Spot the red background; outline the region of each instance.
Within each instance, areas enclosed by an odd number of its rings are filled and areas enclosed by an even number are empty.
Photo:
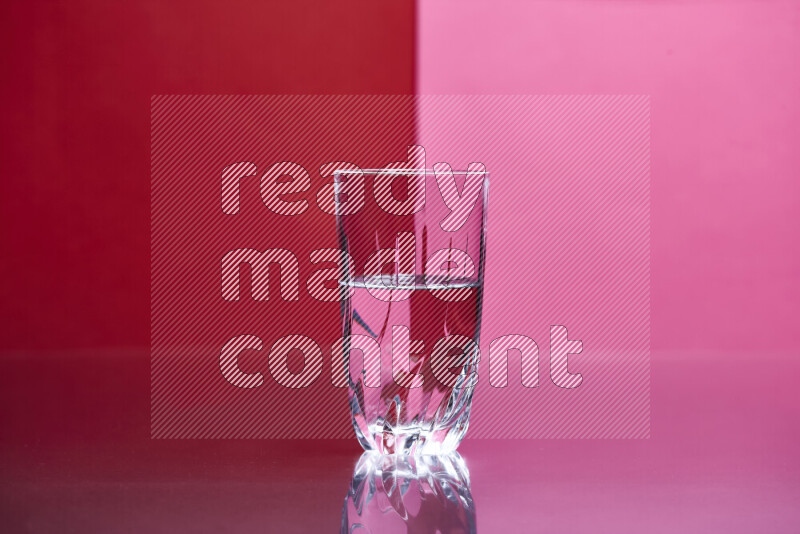
[[[4,54],[2,157],[4,174],[0,210],[1,273],[0,348],[7,369],[0,380],[3,405],[25,405],[25,410],[2,410],[4,444],[49,443],[117,435],[146,438],[149,406],[149,191],[150,99],[153,94],[405,94],[413,92],[414,3],[410,1],[376,2],[369,0],[277,2],[144,1],[116,2],[79,0],[74,2],[12,2],[4,4],[0,37]]]

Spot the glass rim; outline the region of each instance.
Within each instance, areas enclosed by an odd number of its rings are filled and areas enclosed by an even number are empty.
[[[435,169],[408,169],[386,168],[381,169],[362,169],[358,170],[348,169],[338,169],[333,171],[333,175],[356,174],[376,174],[419,175],[423,174],[428,175],[436,175]],[[489,171],[476,171],[456,170],[450,169],[449,172],[455,175],[479,175],[489,177]]]

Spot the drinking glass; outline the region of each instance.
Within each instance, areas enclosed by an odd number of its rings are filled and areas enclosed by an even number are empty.
[[[467,431],[478,364],[484,271],[485,239],[489,177],[482,164],[470,164],[467,171],[454,171],[446,164],[436,164],[432,169],[414,168],[363,170],[355,168],[341,169],[334,173],[336,217],[342,265],[348,267],[340,279],[342,340],[338,354],[348,380],[352,423],[358,440],[366,450],[375,450],[382,454],[439,454],[455,450]]]

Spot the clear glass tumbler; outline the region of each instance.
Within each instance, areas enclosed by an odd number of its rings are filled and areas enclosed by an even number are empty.
[[[367,450],[375,450],[383,454],[439,454],[455,450],[467,431],[478,362],[484,273],[485,237],[489,177],[482,164],[470,164],[468,171],[454,171],[446,164],[436,164],[433,169],[401,168],[371,170],[343,169],[335,173],[336,220],[343,265],[350,265],[339,284],[343,293],[341,358],[349,384],[349,399],[353,426],[359,442]]]

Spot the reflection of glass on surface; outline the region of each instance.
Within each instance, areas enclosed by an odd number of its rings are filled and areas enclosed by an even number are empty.
[[[436,456],[381,455],[368,451],[363,454],[357,464],[343,508],[341,534],[441,533],[446,534],[476,533],[475,509],[470,489],[469,474],[465,462],[458,453]]]

